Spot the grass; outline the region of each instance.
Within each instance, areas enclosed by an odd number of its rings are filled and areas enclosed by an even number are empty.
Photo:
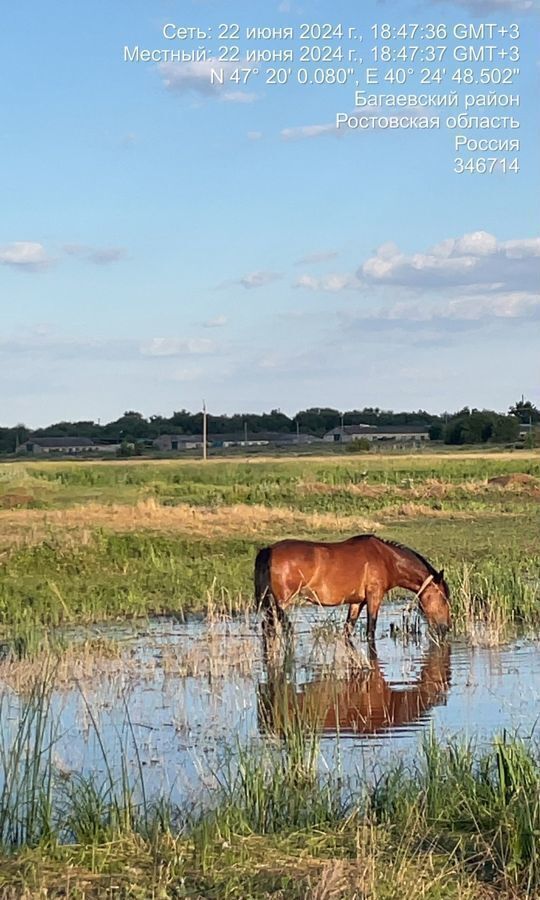
[[[491,630],[536,625],[540,561],[536,536],[540,528],[540,456],[532,453],[511,454],[432,455],[347,458],[212,461],[205,465],[197,461],[8,463],[0,467],[0,630],[6,637],[16,635],[31,645],[36,631],[64,624],[165,613],[185,614],[217,606],[230,612],[251,607],[253,556],[260,545],[289,535],[333,539],[368,531],[403,540],[446,569],[452,587],[455,624],[462,633],[489,620]]]

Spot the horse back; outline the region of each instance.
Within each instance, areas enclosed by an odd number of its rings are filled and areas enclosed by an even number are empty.
[[[357,602],[363,599],[369,578],[381,575],[384,562],[378,546],[379,540],[371,535],[364,535],[338,542],[326,542],[291,539],[280,541],[272,546],[272,564],[271,569],[272,591],[277,600],[287,602],[296,594],[304,594],[307,598],[324,605],[337,605],[344,602]]]

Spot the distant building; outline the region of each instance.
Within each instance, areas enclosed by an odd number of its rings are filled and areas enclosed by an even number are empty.
[[[417,443],[429,440],[429,429],[424,426],[383,426],[361,425],[353,425],[334,428],[325,434],[323,440],[329,442],[349,443],[361,439],[366,439],[371,442],[390,441],[396,443]]]
[[[202,435],[170,434],[161,435],[153,441],[153,446],[157,449],[166,452],[199,449],[203,448],[203,440]]]
[[[233,433],[227,433],[214,435],[210,434],[207,439],[207,446],[218,449],[223,449],[237,447],[261,447],[273,445],[278,446],[303,445],[315,442],[319,439],[311,435],[291,433],[269,432],[262,432],[253,434]],[[153,443],[155,448],[166,452],[177,452],[196,449],[202,449],[203,445],[202,435],[169,435],[159,436]]]
[[[31,437],[17,447],[17,453],[25,453],[31,455],[48,455],[53,454],[74,455],[100,453],[115,453],[119,448],[120,444],[100,444],[87,437]]]

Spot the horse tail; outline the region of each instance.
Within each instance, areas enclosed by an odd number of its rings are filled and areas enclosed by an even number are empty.
[[[273,599],[270,583],[271,575],[271,559],[272,553],[271,548],[266,547],[258,551],[255,562],[254,580],[255,584],[255,599],[257,611],[261,611],[261,609],[268,609]]]

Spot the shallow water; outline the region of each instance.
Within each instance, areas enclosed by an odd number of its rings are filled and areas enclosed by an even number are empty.
[[[184,623],[167,618],[139,624],[79,630],[67,635],[75,641],[100,635],[116,642],[117,650],[77,672],[77,681],[64,680],[53,692],[50,711],[54,763],[62,774],[106,772],[103,750],[115,775],[119,775],[121,752],[128,758],[134,783],[142,770],[147,794],[162,793],[183,804],[199,799],[203,789],[215,787],[217,771],[229,760],[233,766],[238,745],[278,740],[291,716],[320,731],[323,765],[341,766],[346,774],[372,778],[392,761],[415,762],[420,741],[431,728],[442,739],[459,735],[482,744],[504,729],[519,736],[534,736],[540,711],[540,642],[527,639],[492,649],[455,641],[436,646],[424,632],[414,641],[391,636],[391,626],[401,623],[401,607],[387,604],[379,616],[377,650],[367,669],[367,646],[359,631],[355,643],[358,652],[352,659],[336,631],[344,616],[309,608],[298,609],[294,615],[295,653],[285,670],[282,662],[269,671],[263,663],[259,621],[255,617],[209,623],[194,619]],[[16,690],[13,677],[5,681],[0,671],[1,731],[3,747],[11,741],[24,703],[24,692]]]

